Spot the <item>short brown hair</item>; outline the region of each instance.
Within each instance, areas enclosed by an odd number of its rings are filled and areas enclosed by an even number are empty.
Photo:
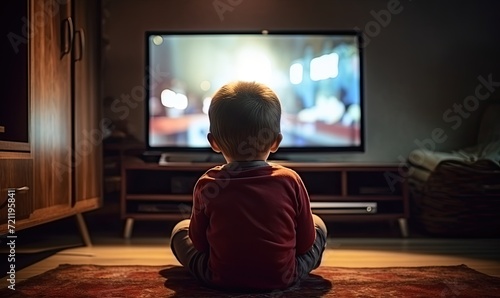
[[[255,82],[246,82],[238,81],[224,85],[218,90],[213,97],[209,109],[210,131],[220,149],[225,154],[239,160],[245,159],[248,160],[253,158],[252,153],[258,152],[259,153],[268,151],[280,133],[281,107],[280,102],[276,94],[267,86],[263,84]]]

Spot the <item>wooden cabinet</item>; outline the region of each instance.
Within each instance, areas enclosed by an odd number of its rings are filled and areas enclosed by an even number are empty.
[[[284,163],[279,163],[294,170],[300,175],[309,193],[312,211],[327,221],[398,221],[403,236],[408,236],[407,221],[409,214],[409,206],[408,187],[406,181],[399,173],[398,164],[349,164],[327,163],[296,163],[292,162]],[[124,236],[128,239],[131,235],[134,220],[172,220],[176,221],[190,216],[192,200],[192,191],[197,180],[205,171],[216,164],[206,163],[173,163],[169,165],[161,166],[155,163],[146,163],[139,160],[132,160],[123,164],[122,171],[121,215],[126,221]]]
[[[18,209],[29,205],[29,213],[23,210],[21,214],[16,209],[16,229],[21,229],[94,209],[100,207],[101,179],[100,172],[101,140],[99,128],[100,111],[98,107],[99,93],[99,27],[100,21],[99,17],[100,5],[98,0],[87,1],[83,0],[64,1],[52,0],[29,0],[28,5],[30,30],[24,30],[29,50],[28,85],[29,110],[28,119],[17,119],[23,126],[27,120],[29,127],[28,152],[22,152],[7,150],[0,152],[0,183],[2,190],[9,188],[28,186],[29,190],[26,199],[29,203],[16,205]],[[7,228],[3,219],[0,223],[0,234],[5,233]]]

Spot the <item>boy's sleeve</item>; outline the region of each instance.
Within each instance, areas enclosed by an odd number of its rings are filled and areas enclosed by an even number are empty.
[[[193,195],[193,203],[191,215],[191,219],[189,229],[189,236],[194,246],[198,251],[203,252],[208,252],[209,248],[208,239],[207,241],[206,233],[208,226],[209,221],[205,211],[206,204],[205,199],[203,196],[203,191],[202,182],[198,181],[194,188]]]
[[[306,253],[312,246],[314,242],[316,235],[316,231],[314,226],[314,222],[312,216],[312,212],[310,206],[310,200],[306,188],[299,176],[297,179],[297,194],[298,196],[297,201],[298,209],[297,215],[296,242],[297,240],[296,249],[296,253],[300,255]]]

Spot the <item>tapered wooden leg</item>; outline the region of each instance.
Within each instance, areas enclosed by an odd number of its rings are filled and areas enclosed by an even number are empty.
[[[126,220],[123,237],[127,239],[130,239],[132,232],[134,221],[134,219],[132,218],[127,218]]]
[[[77,213],[76,216],[76,218],[80,234],[85,245],[85,246],[90,247],[92,247],[92,243],[91,240],[87,227],[86,223],[82,214],[81,213]]]
[[[405,238],[407,238],[409,235],[408,227],[406,218],[399,218],[398,220],[402,236]]]

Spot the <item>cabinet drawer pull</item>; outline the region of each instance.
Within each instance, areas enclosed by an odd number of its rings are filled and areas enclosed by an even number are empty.
[[[17,192],[22,192],[29,191],[29,186],[24,186],[20,187],[9,187],[0,189],[0,191],[8,191],[13,189]]]
[[[7,190],[11,189],[15,189],[15,190],[20,192],[24,192],[29,190],[29,187],[27,186],[22,186],[24,187],[12,188],[7,188]],[[3,209],[6,205],[7,207],[9,197],[7,197],[4,202],[0,203],[0,209]]]

